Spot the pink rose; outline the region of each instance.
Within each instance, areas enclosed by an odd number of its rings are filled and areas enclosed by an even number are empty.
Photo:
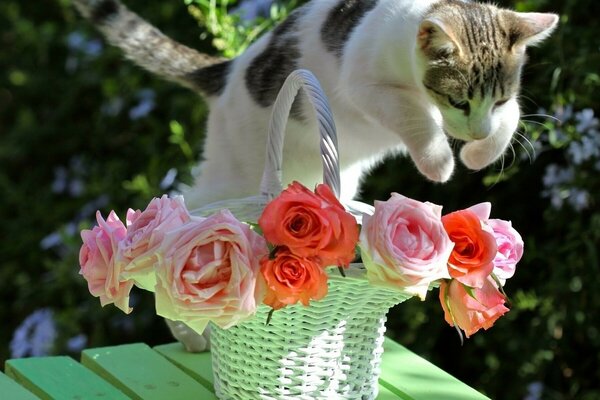
[[[512,226],[511,222],[498,219],[489,219],[488,224],[492,229],[497,245],[497,253],[493,262],[494,266],[493,272],[500,280],[503,285],[505,281],[513,276],[515,272],[516,265],[520,260],[523,254],[524,247],[524,243],[520,235]]]
[[[467,338],[482,328],[486,330],[493,326],[496,320],[510,310],[504,304],[506,300],[504,296],[499,292],[495,284],[491,278],[487,278],[484,282],[481,288],[472,288],[469,293],[464,285],[455,279],[448,281],[443,281],[440,287],[439,298],[445,314],[445,320],[452,326],[456,326],[464,331]]]
[[[152,291],[156,283],[154,267],[157,261],[156,250],[161,243],[168,231],[175,229],[192,220],[181,197],[170,198],[164,194],[161,198],[154,198],[143,212],[139,211],[128,210],[127,217],[127,235],[122,244],[122,254],[127,265],[123,277],[133,279],[139,287]]]
[[[446,264],[453,246],[441,222],[441,207],[431,203],[423,203],[394,193],[387,202],[376,201],[373,216],[364,215],[359,244],[363,261],[367,270],[367,275],[370,282],[389,287],[398,288],[424,299],[430,284],[436,280],[449,277]]]
[[[202,332],[210,320],[222,328],[228,328],[252,316],[264,297],[264,285],[256,285],[260,272],[260,259],[268,254],[268,247],[263,237],[251,230],[249,226],[239,221],[226,209],[205,219],[195,219],[168,233],[158,250],[159,256],[159,265],[156,269],[157,279],[155,299],[157,313],[169,319],[183,321],[198,332]]]
[[[79,255],[80,273],[86,279],[90,293],[94,296],[100,298],[102,306],[113,303],[126,313],[132,312],[129,306],[129,294],[133,285],[133,281],[123,280],[120,277],[124,264],[119,261],[119,242],[125,238],[127,232],[125,227],[112,210],[105,222],[99,211],[96,215],[98,225],[91,230],[82,230],[81,235],[83,242]]]

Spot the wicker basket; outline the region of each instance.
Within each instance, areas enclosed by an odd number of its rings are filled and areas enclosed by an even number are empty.
[[[262,305],[253,319],[225,330],[213,325],[211,329],[211,348],[215,390],[218,397],[223,400],[278,399],[374,399],[378,392],[378,381],[387,310],[411,296],[402,292],[373,286],[368,283],[363,264],[352,264],[343,278],[336,269],[330,269],[328,294],[323,300],[311,302],[309,308],[299,305],[286,307],[274,313],[270,322],[266,324],[269,307]],[[239,219],[256,222],[266,203],[281,191],[281,167],[284,132],[291,106],[299,90],[303,89],[315,110],[321,138],[321,150],[325,181],[339,197],[340,188],[339,167],[335,127],[327,101],[317,80],[308,70],[297,70],[290,75],[284,84],[275,103],[269,133],[266,162],[259,196],[214,203],[193,212],[204,216],[222,208],[229,208]],[[345,205],[360,221],[362,213],[371,208],[363,203],[353,202]]]

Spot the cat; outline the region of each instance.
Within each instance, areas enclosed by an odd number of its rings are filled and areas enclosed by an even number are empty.
[[[487,4],[457,0],[314,0],[294,10],[287,19],[259,39],[237,58],[226,60],[199,53],[170,39],[116,0],[75,0],[76,7],[104,33],[108,41],[122,49],[127,57],[147,70],[197,91],[206,98],[210,109],[203,160],[195,174],[195,183],[183,193],[188,207],[193,208],[218,200],[257,194],[265,156],[266,136],[271,107],[284,80],[295,68],[306,68],[316,75],[329,98],[338,130],[343,199],[351,199],[357,192],[361,175],[386,155],[407,152],[422,175],[434,182],[446,182],[453,173],[455,163],[449,140],[465,141],[460,151],[460,160],[470,169],[479,170],[496,161],[506,150],[517,127],[520,114],[518,102],[521,71],[526,58],[525,49],[549,36],[557,24],[559,16],[548,13],[519,13]],[[283,183],[297,180],[310,187],[322,179],[315,119],[306,103],[297,100],[287,127],[283,169]]]

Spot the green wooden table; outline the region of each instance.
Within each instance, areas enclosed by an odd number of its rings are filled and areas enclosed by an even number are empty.
[[[75,400],[99,399],[104,400],[136,399],[153,400],[207,400],[216,399],[213,390],[213,379],[209,353],[193,354],[185,352],[179,342],[151,348],[143,343],[83,350],[80,362],[66,356],[44,357],[8,360],[5,365],[4,374],[0,373],[0,400],[30,400],[40,399]],[[489,399],[432,364],[391,340],[386,338],[378,400],[478,400]]]

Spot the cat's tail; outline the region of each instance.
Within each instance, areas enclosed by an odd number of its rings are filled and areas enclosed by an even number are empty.
[[[122,49],[126,57],[151,72],[169,80],[174,81],[203,94],[212,95],[210,86],[203,82],[212,69],[225,69],[228,63],[223,59],[200,53],[169,38],[153,26],[131,11],[118,0],[74,0],[75,5],[82,15],[92,21],[105,36],[110,43]]]

